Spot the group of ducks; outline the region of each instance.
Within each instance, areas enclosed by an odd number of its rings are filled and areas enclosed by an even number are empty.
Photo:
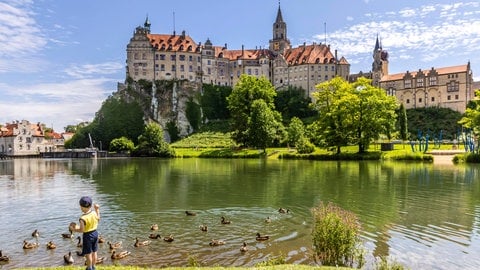
[[[122,242],[112,242],[108,241],[107,244],[111,252],[111,259],[114,260],[125,258],[132,253],[126,250],[122,251],[116,251],[122,247]],[[140,240],[137,236],[133,245],[136,247],[148,246],[153,241],[149,240]],[[38,247],[41,245],[37,242],[29,242],[25,239],[23,242],[23,249],[33,249]],[[75,261],[71,252],[69,252],[63,256],[65,264],[73,264]],[[222,240],[212,239],[209,243],[210,246],[217,246],[224,245],[226,242]],[[256,236],[256,241],[265,241],[270,239],[270,236],[257,233]],[[11,259],[7,256],[2,254],[0,249],[0,262],[7,262]],[[53,241],[49,241],[46,245],[47,249],[51,250],[57,247]],[[174,240],[173,234],[163,237],[164,242],[173,242]],[[161,235],[157,233],[151,233],[148,237],[151,239],[156,239],[161,238]],[[222,216],[219,223],[227,225],[232,223],[223,216]],[[68,234],[61,234],[62,238],[74,238],[74,234],[71,230]],[[248,250],[247,243],[245,241],[240,248],[240,252],[245,252]],[[290,210],[285,208],[279,208],[278,212],[282,214],[290,213]],[[39,235],[39,231],[36,228],[32,233],[32,237],[38,239]],[[185,213],[188,216],[197,216],[195,212],[186,210]],[[154,224],[149,228],[153,231],[157,231],[159,228],[158,224]],[[208,231],[207,225],[203,224],[200,226],[200,230],[204,232]],[[99,257],[96,263],[98,264],[103,263],[106,257]],[[77,247],[82,247],[81,238],[79,235],[78,238]],[[103,236],[99,236],[99,243],[105,243],[105,239]],[[271,222],[270,216],[265,219],[266,224]],[[83,256],[81,252],[77,251],[77,256]]]

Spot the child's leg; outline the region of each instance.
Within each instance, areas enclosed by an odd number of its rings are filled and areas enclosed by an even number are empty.
[[[86,260],[87,270],[91,270],[93,265],[92,262],[93,262],[92,259],[93,256],[91,255],[94,253],[90,253],[85,255]]]
[[[92,267],[94,268],[97,260],[98,255],[97,257],[97,253],[96,251],[92,253],[92,257],[91,259],[92,263]]]

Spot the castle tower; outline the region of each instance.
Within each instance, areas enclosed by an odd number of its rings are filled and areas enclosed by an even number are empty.
[[[269,42],[269,49],[278,53],[282,54],[285,50],[290,48],[291,47],[290,42],[287,38],[287,26],[285,22],[283,20],[282,14],[280,6],[280,1],[275,22],[273,24],[273,37]]]
[[[379,40],[378,35],[377,36],[375,47],[373,53],[373,58],[374,60],[372,64],[372,83],[373,85],[378,87],[379,83],[383,76],[388,75],[388,52],[382,48],[382,47]]]

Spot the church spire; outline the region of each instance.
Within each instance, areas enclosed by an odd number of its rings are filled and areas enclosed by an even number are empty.
[[[378,33],[377,35],[376,42],[374,50],[374,52],[378,51],[381,47],[380,46],[379,38],[378,37]]]
[[[278,2],[279,4],[277,14],[276,21],[274,22],[278,23],[282,23],[284,22],[283,19],[281,10],[280,5],[280,1]]]

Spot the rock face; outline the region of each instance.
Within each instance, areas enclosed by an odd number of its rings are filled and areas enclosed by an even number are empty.
[[[167,141],[170,141],[166,126],[169,122],[174,123],[178,130],[181,137],[190,134],[193,130],[186,116],[186,105],[188,101],[192,99],[198,104],[197,97],[201,90],[201,83],[186,81],[188,80],[164,80],[160,81],[156,81],[155,85],[148,81],[130,82],[123,84],[119,83],[115,94],[128,101],[137,101],[143,109],[145,122],[154,121],[161,125],[166,136]]]

